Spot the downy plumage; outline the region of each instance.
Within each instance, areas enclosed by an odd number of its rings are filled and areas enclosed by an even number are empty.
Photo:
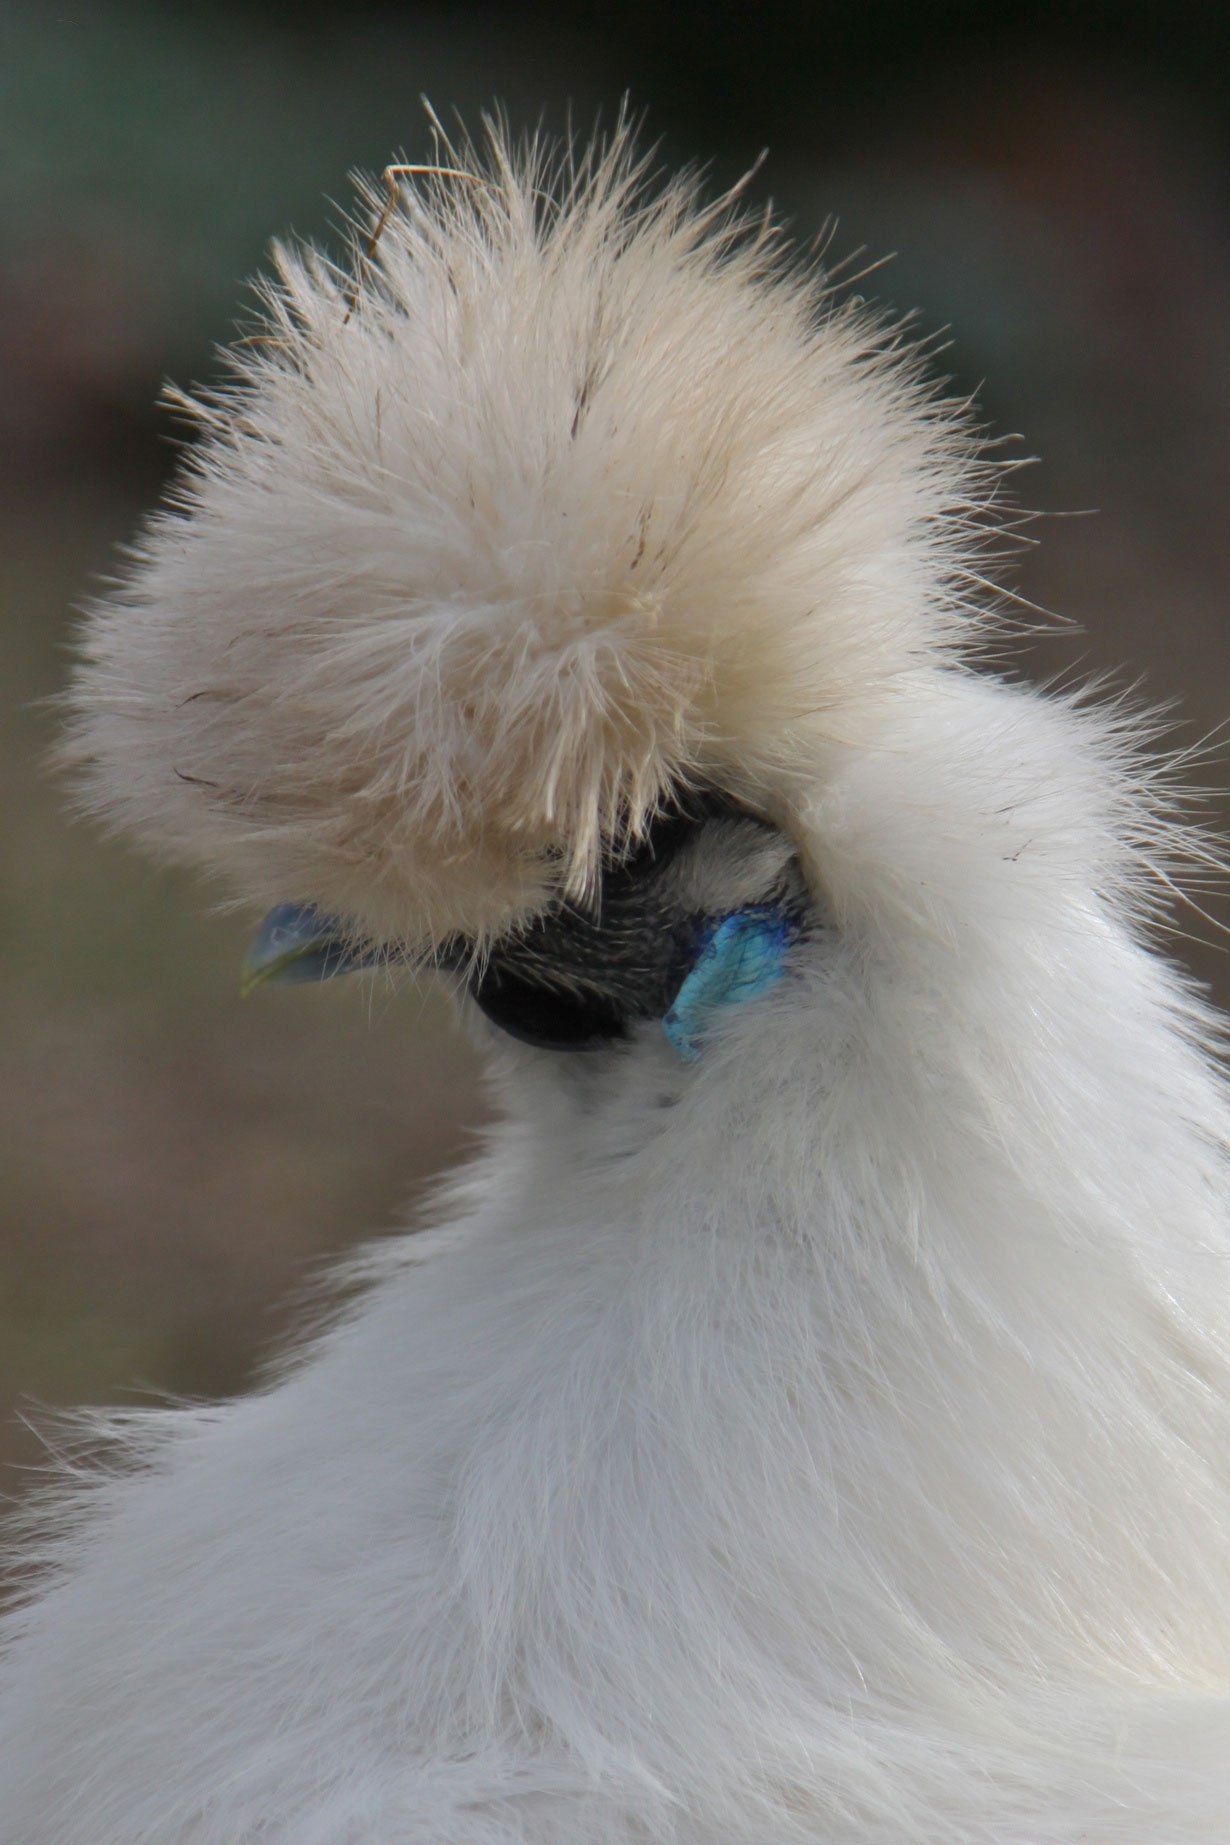
[[[241,347],[235,388],[194,406],[202,430],[171,508],[149,527],[124,588],[88,620],[69,747],[88,804],[164,853],[224,872],[243,895],[339,918],[351,943],[441,963],[488,1046],[505,1121],[435,1204],[433,1228],[383,1243],[358,1268],[359,1296],[258,1390],[235,1403],[114,1418],[115,1464],[66,1483],[43,1536],[24,1539],[32,1581],[0,1665],[0,1836],[6,1845],[1177,1845],[1230,1838],[1230,1234],[1219,1022],[1147,939],[1184,844],[1144,727],[1119,709],[1002,680],[978,660],[992,621],[980,591],[997,476],[959,412],[931,397],[898,342],[684,183],[649,196],[626,139],[572,163],[513,151],[499,131],[414,183],[350,276],[308,252],[282,253],[262,339]],[[778,979],[686,986],[750,916]],[[660,1022],[674,991],[700,993],[675,1041]]]

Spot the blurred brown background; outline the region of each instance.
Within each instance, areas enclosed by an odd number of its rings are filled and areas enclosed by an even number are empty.
[[[1230,10],[1217,3],[1060,7],[881,0],[757,6],[632,0],[590,13],[581,5],[53,4],[0,0],[0,788],[0,1454],[6,1491],[19,1491],[39,1448],[19,1418],[38,1401],[133,1400],[133,1391],[216,1392],[237,1387],[286,1319],[285,1299],[329,1252],[396,1221],[406,1199],[462,1146],[481,1109],[469,1058],[433,997],[349,983],[238,1000],[236,975],[246,924],[213,908],[216,897],[69,823],[38,765],[55,726],[43,702],[62,680],[72,604],[90,592],[174,464],[174,423],[154,405],[163,378],[208,379],[274,232],[333,237],[351,170],[429,151],[419,92],[468,116],[500,97],[516,123],[587,124],[629,91],[668,161],[707,159],[719,187],[770,148],[755,194],[772,195],[805,240],[836,215],[833,255],[898,253],[859,288],[954,340],[936,363],[1043,463],[1020,481],[1021,498],[1045,513],[1017,587],[1075,625],[1032,649],[1029,670],[1084,675],[1113,665],[1151,701],[1177,700],[1189,743],[1230,718],[1226,571],[1230,534],[1230,229],[1225,97]],[[1186,918],[1208,946],[1183,949],[1229,998],[1230,967],[1209,924]],[[1204,777],[1230,783],[1224,760]]]

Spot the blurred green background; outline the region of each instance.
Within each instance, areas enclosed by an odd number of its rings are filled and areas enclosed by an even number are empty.
[[[72,606],[95,587],[175,462],[175,424],[155,403],[163,379],[208,380],[272,234],[293,230],[334,240],[352,169],[429,153],[420,93],[469,117],[498,97],[518,124],[609,121],[626,91],[669,162],[703,159],[720,187],[769,147],[754,195],[772,196],[804,242],[835,217],[832,254],[897,255],[858,286],[952,342],[936,364],[1043,463],[1020,480],[1021,498],[1043,512],[1016,586],[1073,625],[1030,646],[1027,670],[1081,677],[1114,666],[1151,701],[1175,700],[1189,744],[1230,717],[1226,579],[1230,526],[1230,224],[1225,99],[1230,10],[1219,4],[1061,7],[815,0],[810,4],[433,5],[61,5],[0,0],[0,782],[0,1486],[19,1492],[41,1450],[21,1419],[38,1404],[234,1389],[288,1320],[287,1300],[332,1250],[395,1223],[428,1177],[464,1146],[483,1110],[472,1063],[435,997],[348,984],[239,1001],[236,976],[247,922],[216,911],[217,894],[162,873],[69,819],[39,766],[56,724],[45,702],[62,681]],[[1227,998],[1230,981],[1214,927],[1189,914],[1181,950]],[[1204,778],[1230,783],[1224,759]]]

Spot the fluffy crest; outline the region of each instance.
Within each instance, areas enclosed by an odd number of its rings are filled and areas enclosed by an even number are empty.
[[[783,264],[772,232],[740,221],[730,198],[705,209],[692,181],[653,189],[625,131],[581,156],[515,148],[495,128],[456,155],[462,174],[427,177],[402,196],[369,256],[356,238],[348,275],[311,250],[279,251],[262,334],[231,355],[238,382],[207,399],[182,399],[201,429],[171,506],[149,525],[125,584],[87,619],[68,750],[87,803],[167,855],[221,870],[254,900],[307,899],[350,918],[367,935],[426,946],[456,928],[481,936],[590,881],[604,844],[636,836],[673,788],[714,782],[794,829],[833,743],[876,733],[886,698],[959,635],[963,576],[988,478],[957,412],[932,402],[881,327]]]

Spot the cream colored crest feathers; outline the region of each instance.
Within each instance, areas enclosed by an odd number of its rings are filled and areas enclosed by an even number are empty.
[[[263,333],[233,354],[238,383],[190,409],[204,429],[170,510],[148,528],[125,587],[89,618],[70,749],[87,802],[168,855],[223,870],[245,896],[316,901],[372,935],[424,944],[454,929],[497,929],[558,886],[586,883],[603,836],[638,830],[671,785],[713,779],[790,824],[799,789],[814,783],[829,743],[873,728],[882,695],[952,640],[972,530],[966,516],[987,478],[959,418],[929,401],[880,329],[783,263],[773,235],[740,224],[729,200],[706,212],[686,181],[652,193],[622,130],[607,150],[558,163],[492,133],[456,157],[472,176],[423,178],[401,197],[369,259],[356,241],[350,275],[310,251],[281,251]]]

